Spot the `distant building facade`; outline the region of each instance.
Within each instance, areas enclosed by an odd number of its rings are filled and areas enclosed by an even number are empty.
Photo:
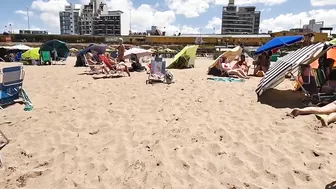
[[[19,34],[26,34],[41,35],[48,35],[48,31],[44,30],[19,30]]]
[[[117,10],[119,11],[108,11],[108,13],[106,14],[99,14],[93,18],[93,35],[121,35],[121,16],[123,13],[124,12]]]
[[[70,35],[79,34],[80,26],[79,27],[80,8],[76,8],[74,4],[70,4],[65,6],[65,10],[60,12],[59,11],[60,27],[60,31],[61,35]]]
[[[259,33],[260,21],[260,11],[256,11],[256,7],[254,6],[249,6],[239,7],[239,9],[236,5],[235,7],[234,0],[229,0],[229,1],[228,5],[223,7],[222,16],[222,29],[221,33],[224,34],[257,34]]]
[[[324,22],[322,21],[318,22],[317,23],[315,19],[311,19],[313,20],[310,20],[308,24],[304,25],[303,24],[303,29],[307,32],[320,32],[320,29],[324,27]]]
[[[121,19],[123,12],[118,10],[119,11],[108,11],[107,5],[104,0],[90,0],[89,4],[83,5],[79,8],[76,8],[75,5],[70,4],[69,6],[65,6],[65,10],[59,13],[60,17],[60,28],[61,34],[68,34],[91,35],[121,35]]]

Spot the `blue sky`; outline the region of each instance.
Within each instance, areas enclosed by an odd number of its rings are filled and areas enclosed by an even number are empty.
[[[133,31],[144,31],[152,25],[156,25],[167,30],[167,33],[173,33],[177,32],[188,33],[213,33],[215,28],[217,34],[220,30],[220,19],[223,4],[227,4],[227,0],[136,0],[106,0],[109,9],[113,10],[118,9],[124,11],[123,18],[123,29],[127,32],[129,28],[130,17],[131,18]],[[336,15],[336,0],[236,0],[237,6],[251,5],[255,5],[258,10],[262,11],[261,16],[262,17],[261,28],[264,32],[271,30],[276,31],[300,26],[300,19],[302,24],[306,24],[308,20],[314,18],[318,21],[325,21],[325,26],[333,26],[336,30],[336,19],[330,15]],[[79,4],[88,2],[90,0],[1,0],[3,5],[0,13],[1,19],[0,23],[2,30],[9,29],[9,27],[5,28],[6,25],[12,24],[12,28],[15,32],[19,29],[26,29],[28,26],[26,12],[28,6],[29,11],[30,28],[34,29],[45,29],[52,33],[59,33],[58,12],[63,9],[64,5],[70,3]]]

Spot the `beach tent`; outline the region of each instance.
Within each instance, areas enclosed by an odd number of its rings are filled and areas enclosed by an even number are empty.
[[[55,52],[57,53],[57,57],[53,57],[55,58],[59,57],[60,58],[67,58],[69,54],[69,49],[66,43],[62,41],[53,39],[55,40],[50,40],[41,45],[40,50],[41,51],[49,51],[51,55],[55,54]]]
[[[330,44],[335,45],[336,45],[336,38],[330,41],[329,42]]]
[[[240,46],[238,46],[232,49],[227,49],[229,50],[223,53],[215,59],[215,61],[209,66],[209,70],[214,67],[215,67],[218,62],[219,61],[221,57],[226,57],[228,59],[228,63],[229,62],[233,61],[236,57],[241,55],[243,50]]]
[[[127,49],[124,55],[124,58],[130,58],[132,54],[135,54],[137,57],[138,58],[146,56],[151,56],[152,52],[151,51],[139,48],[132,48],[128,50]]]
[[[302,64],[307,64],[317,57],[323,51],[325,44],[326,43],[319,43],[301,48],[283,57],[273,64],[260,81],[255,91],[259,97],[262,93],[271,88],[273,88],[280,84],[285,78],[286,74],[289,72],[293,73],[297,71],[301,63]]]
[[[108,48],[108,45],[102,44],[90,44],[88,47],[78,52],[78,54],[83,55],[87,53],[87,52],[91,52],[92,53],[93,51],[97,53],[97,55],[103,54],[105,53],[107,48]]]
[[[198,47],[198,45],[190,45],[192,46],[187,46],[182,49],[179,53],[175,55],[173,60],[171,64],[166,68],[170,69],[177,69],[190,68],[194,67],[195,62],[196,58],[196,54]]]
[[[304,37],[302,36],[283,36],[281,37],[276,37],[271,40],[257,49],[257,50],[255,53],[255,55],[262,54],[263,52],[267,52],[267,51],[275,49],[281,47],[290,45],[303,40]]]
[[[22,60],[39,60],[40,58],[40,53],[39,55],[40,48],[35,48],[31,49],[22,54],[21,57]]]

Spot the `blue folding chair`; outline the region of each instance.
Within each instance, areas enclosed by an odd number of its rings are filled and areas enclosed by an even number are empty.
[[[21,96],[23,98],[26,105],[31,105],[30,100],[27,97],[22,87],[24,76],[23,66],[15,66],[14,67],[10,67],[2,68],[0,71],[0,101],[0,109],[3,109],[3,107],[13,104],[15,100],[19,100]],[[27,100],[28,99],[28,102],[26,102]]]

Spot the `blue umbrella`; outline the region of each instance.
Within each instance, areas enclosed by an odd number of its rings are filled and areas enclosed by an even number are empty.
[[[282,37],[278,37],[274,38],[262,46],[258,48],[256,52],[255,51],[255,55],[257,55],[270,50],[278,48],[283,46],[290,45],[302,40],[303,38],[303,36],[284,36]]]
[[[108,48],[108,46],[104,44],[90,44],[88,47],[78,52],[78,54],[82,55],[86,53],[91,51],[95,51],[99,54],[103,54],[105,53],[107,48]]]

